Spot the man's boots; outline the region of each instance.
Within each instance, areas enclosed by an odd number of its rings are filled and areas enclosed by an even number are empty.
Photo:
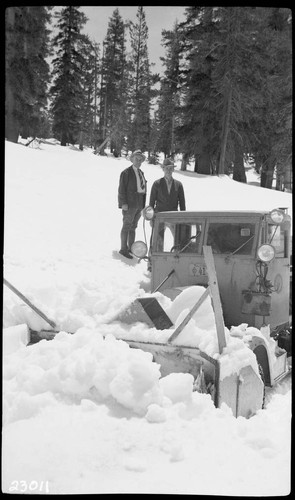
[[[135,230],[131,230],[131,232],[129,229],[128,234],[128,251],[131,252],[131,248],[135,240]]]
[[[130,254],[128,250],[127,243],[128,235],[128,231],[122,229],[121,232],[120,236],[121,238],[121,248],[119,252],[120,254],[129,259],[130,259],[134,258]]]

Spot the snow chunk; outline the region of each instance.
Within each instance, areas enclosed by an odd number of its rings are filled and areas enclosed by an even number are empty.
[[[166,420],[166,414],[165,409],[156,404],[152,404],[148,406],[148,410],[145,417],[148,422],[152,423],[156,423],[165,422]]]
[[[161,402],[162,398],[158,385],[158,381],[160,377],[160,368],[158,364],[152,362],[152,354],[136,349],[133,352],[131,348],[129,354],[125,362],[122,362],[118,368],[116,375],[110,384],[110,393],[117,401],[128,408],[133,409],[136,413],[143,414],[150,403],[157,402]]]
[[[111,334],[104,339],[98,330],[89,330],[83,327],[73,335],[62,332],[58,333],[50,343],[44,340],[18,352],[18,362],[14,353],[7,357],[4,374],[6,399],[7,419],[14,418],[16,413],[21,419],[21,408],[24,408],[24,418],[26,418],[29,403],[23,404],[24,400],[29,402],[32,398],[32,408],[37,408],[33,398],[49,391],[57,398],[64,397],[78,402],[86,399],[99,401],[112,397],[122,405],[136,413],[144,414],[151,403],[162,403],[162,392],[159,386],[160,370],[159,365],[153,362],[152,355],[137,349],[131,349],[125,342],[116,340]]]
[[[22,324],[17,326],[9,327],[3,329],[3,349],[4,355],[7,355],[17,351],[18,349],[22,348],[28,344],[29,340],[29,333],[27,325]]]
[[[181,313],[185,310],[190,311],[204,293],[206,289],[202,286],[192,286],[186,288],[178,295],[167,309],[166,313],[170,318],[175,325]],[[193,316],[193,317],[199,329],[208,330],[215,329],[215,319],[210,297],[208,296],[200,307]]]
[[[190,400],[192,395],[193,389],[194,378],[191,374],[187,373],[171,373],[165,377],[161,378],[159,384],[165,396],[169,398],[173,403]]]

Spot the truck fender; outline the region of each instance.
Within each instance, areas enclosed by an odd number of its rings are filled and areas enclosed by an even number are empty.
[[[261,337],[257,336],[253,336],[249,344],[250,349],[253,351],[256,357],[258,366],[260,366],[263,372],[263,376],[264,382],[266,386],[271,386],[272,384],[271,362],[270,361],[271,357],[268,345],[266,340]]]

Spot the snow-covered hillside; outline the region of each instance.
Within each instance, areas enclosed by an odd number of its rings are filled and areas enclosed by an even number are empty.
[[[22,292],[53,321],[61,332],[50,342],[44,341],[26,348],[27,325],[34,329],[48,328],[47,324],[5,286],[3,304],[4,349],[3,368],[2,492],[63,494],[86,493],[143,493],[257,496],[287,495],[290,490],[290,437],[291,397],[290,384],[284,383],[269,400],[266,408],[250,419],[234,418],[226,406],[216,410],[209,395],[192,392],[193,377],[188,374],[173,374],[160,379],[159,367],[148,353],[132,349],[123,341],[115,339],[128,334],[143,337],[151,332],[142,322],[129,326],[111,320],[134,299],[149,293],[150,278],[145,261],[128,263],[114,257],[114,250],[119,250],[121,214],[117,204],[117,191],[120,172],[131,163],[125,158],[97,157],[90,151],[44,143],[34,148],[5,142],[4,277]],[[184,184],[188,210],[249,209],[269,209],[286,206],[292,214],[292,195],[238,183],[226,177],[208,177],[178,170],[173,175]],[[162,176],[161,168],[145,162],[142,167],[148,182],[148,194],[154,180]],[[136,239],[149,240],[150,226],[140,220]],[[203,329],[211,332],[209,304],[203,311]],[[165,306],[174,316],[179,313],[166,298]]]

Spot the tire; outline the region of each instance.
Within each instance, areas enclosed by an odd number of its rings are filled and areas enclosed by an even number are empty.
[[[261,364],[258,363],[258,366],[259,374],[261,378],[264,385],[263,392],[263,394],[262,407],[260,408],[264,409],[265,407],[265,398],[266,394],[265,383],[265,379],[263,369],[261,365]]]

